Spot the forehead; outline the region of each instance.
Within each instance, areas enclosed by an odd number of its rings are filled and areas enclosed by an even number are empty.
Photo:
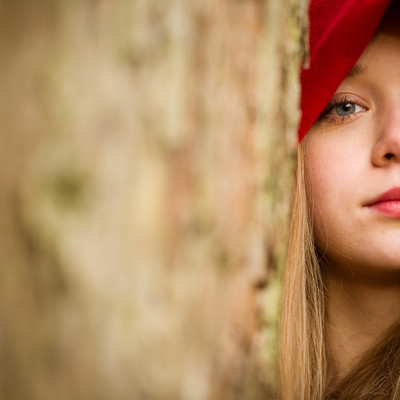
[[[398,66],[400,65],[400,26],[394,26],[390,24],[384,24],[381,29],[378,30],[362,54],[357,63],[347,77],[351,77],[360,73],[369,72],[371,66],[387,67],[394,64]],[[400,76],[400,67],[398,70]]]
[[[360,57],[358,61],[347,76],[346,80],[350,79],[357,76],[367,74],[376,67],[380,68],[383,71],[392,65],[398,69],[393,71],[400,77],[400,26],[399,22],[400,14],[398,5],[395,7],[391,7],[386,14],[372,39]],[[383,79],[390,78],[387,76],[382,76]]]
[[[392,87],[394,82],[400,82],[400,0],[398,1],[393,1],[382,18],[380,23],[374,35],[364,50],[357,62],[353,67],[342,83],[339,87],[340,88],[347,82],[351,82],[359,76],[373,79],[378,86],[384,83],[390,83]]]

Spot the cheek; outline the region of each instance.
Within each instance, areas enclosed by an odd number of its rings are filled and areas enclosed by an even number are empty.
[[[320,248],[325,248],[327,240],[327,233],[330,223],[330,211],[332,208],[331,202],[332,196],[326,195],[333,192],[334,186],[330,177],[325,174],[321,173],[321,170],[312,168],[313,169],[308,168],[307,171],[306,177],[307,197],[314,235],[316,243]]]
[[[306,177],[306,188],[307,196],[314,233],[316,243],[320,248],[325,249],[331,244],[335,244],[337,238],[346,233],[348,216],[351,211],[352,197],[352,193],[351,188],[355,186],[352,180],[355,166],[352,161],[352,157],[347,157],[345,152],[340,151],[336,152],[330,151],[316,151],[308,153],[305,167]],[[330,147],[324,147],[325,150]]]

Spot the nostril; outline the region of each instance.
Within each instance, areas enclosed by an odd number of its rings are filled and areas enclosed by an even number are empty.
[[[389,160],[393,158],[394,156],[394,154],[392,153],[387,153],[385,156],[386,159]]]

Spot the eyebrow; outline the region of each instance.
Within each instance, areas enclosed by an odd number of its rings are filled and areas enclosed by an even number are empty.
[[[347,77],[351,78],[364,73],[366,72],[366,66],[359,64],[358,63],[354,65],[354,66],[351,70],[347,76]]]

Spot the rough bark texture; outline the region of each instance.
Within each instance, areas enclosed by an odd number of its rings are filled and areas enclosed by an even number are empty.
[[[1,130],[0,169],[0,398],[9,400],[256,399],[273,399],[276,388],[275,331],[277,270],[283,259],[291,178],[291,157],[295,144],[298,109],[298,74],[306,9],[306,0],[72,0],[0,1],[0,112]]]

